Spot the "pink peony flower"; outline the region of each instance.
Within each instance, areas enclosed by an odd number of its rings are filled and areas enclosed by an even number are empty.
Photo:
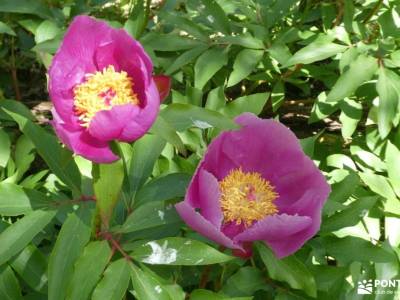
[[[321,209],[330,192],[330,188],[321,172],[304,153],[295,135],[283,125],[273,120],[263,120],[250,113],[245,113],[236,118],[236,122],[244,127],[235,131],[224,132],[213,140],[198,167],[190,184],[184,200],[176,205],[176,209],[184,221],[194,230],[219,244],[232,249],[239,256],[251,256],[251,242],[256,241],[264,241],[274,252],[278,258],[288,256],[297,250],[319,230],[321,221]]]
[[[72,22],[65,36],[60,48],[54,57],[49,72],[49,93],[54,106],[52,111],[53,117],[52,124],[61,141],[75,153],[95,162],[100,163],[108,163],[119,159],[109,148],[109,142],[113,140],[128,142],[134,141],[144,135],[154,122],[159,110],[160,96],[155,79],[152,74],[153,70],[152,62],[139,42],[130,37],[124,30],[111,28],[105,22],[99,21],[87,16],[78,16]],[[165,98],[168,93],[170,85],[169,78],[164,76],[156,78],[159,86],[164,87],[161,92]]]

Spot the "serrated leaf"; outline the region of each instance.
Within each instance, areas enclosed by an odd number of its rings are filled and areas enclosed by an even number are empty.
[[[200,55],[197,60],[194,67],[195,79],[194,86],[199,89],[202,89],[205,85],[214,75],[218,71],[224,66],[228,63],[228,57],[227,53],[224,49],[218,48],[211,48]]]
[[[147,241],[145,242],[141,241],[131,245],[132,250],[131,255],[135,260],[146,263],[151,264],[180,265],[205,265],[225,262],[233,259],[234,257],[225,254],[202,242],[194,240],[178,237],[171,237],[153,241]]]
[[[229,87],[234,85],[238,83],[252,73],[252,72],[258,64],[262,57],[263,57],[264,51],[262,50],[245,49],[240,52],[235,59],[233,66],[233,70],[229,78],[227,85]]]
[[[69,214],[60,231],[50,256],[48,268],[48,300],[54,300],[65,299],[68,285],[72,277],[74,268],[74,264],[81,254],[85,246],[89,241],[92,229],[93,209],[90,209],[87,205],[82,205],[78,211]]]
[[[276,280],[281,281],[288,283],[291,288],[303,290],[307,295],[315,298],[317,294],[315,280],[312,274],[308,270],[306,266],[298,259],[294,255],[286,257],[280,260],[276,258],[272,251],[268,248],[262,243],[257,243],[257,248],[260,254],[262,260],[266,266],[268,274],[271,278]]]
[[[111,250],[107,242],[108,241],[95,241],[89,243],[85,248],[82,254],[76,262],[73,275],[68,288],[66,300],[72,300],[79,299],[84,300],[89,299],[89,297],[96,284],[100,278],[111,256]]]
[[[129,277],[130,268],[129,263],[126,259],[122,258],[118,260],[113,262],[109,265],[104,273],[103,277],[96,287],[93,293],[92,300],[121,300],[123,297],[128,287],[130,278]]]
[[[347,97],[352,95],[360,85],[369,80],[375,73],[378,67],[377,60],[373,57],[364,55],[360,55],[350,64],[348,69],[341,75],[334,85],[332,89],[327,96],[326,102],[336,102],[341,100]]]
[[[8,245],[5,247],[0,247],[0,266],[6,262],[12,257],[24,248],[25,248],[30,241],[52,220],[56,213],[55,211],[47,211],[38,210],[31,212],[11,225],[3,231],[0,235],[0,245]]]

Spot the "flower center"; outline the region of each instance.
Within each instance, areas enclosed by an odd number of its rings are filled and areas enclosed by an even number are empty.
[[[241,168],[232,170],[219,184],[221,193],[220,201],[225,223],[230,222],[236,222],[237,226],[243,223],[246,227],[252,225],[254,221],[260,220],[269,215],[272,215],[278,212],[277,206],[273,203],[278,196],[270,182],[262,178],[260,173],[256,172],[243,172]]]
[[[132,89],[133,85],[133,81],[125,71],[116,72],[113,66],[111,65],[95,73],[86,74],[86,81],[74,87],[74,109],[80,120],[83,127],[88,127],[90,122],[97,112],[104,110],[110,110],[114,106],[128,104],[139,105],[139,100]]]

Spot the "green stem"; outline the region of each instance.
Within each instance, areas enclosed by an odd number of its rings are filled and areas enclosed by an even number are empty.
[[[376,13],[383,2],[383,0],[378,0],[376,4],[364,20],[363,23],[366,24]]]

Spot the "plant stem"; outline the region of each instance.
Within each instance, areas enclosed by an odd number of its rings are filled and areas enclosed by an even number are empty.
[[[378,0],[374,7],[373,8],[364,20],[363,23],[366,24],[376,13],[383,2],[383,0]]]
[[[15,55],[14,42],[14,38],[12,38],[11,43],[11,54],[10,58],[11,68],[11,75],[15,93],[16,100],[21,101],[21,93],[19,87],[19,83],[17,75],[17,71],[16,64]]]

